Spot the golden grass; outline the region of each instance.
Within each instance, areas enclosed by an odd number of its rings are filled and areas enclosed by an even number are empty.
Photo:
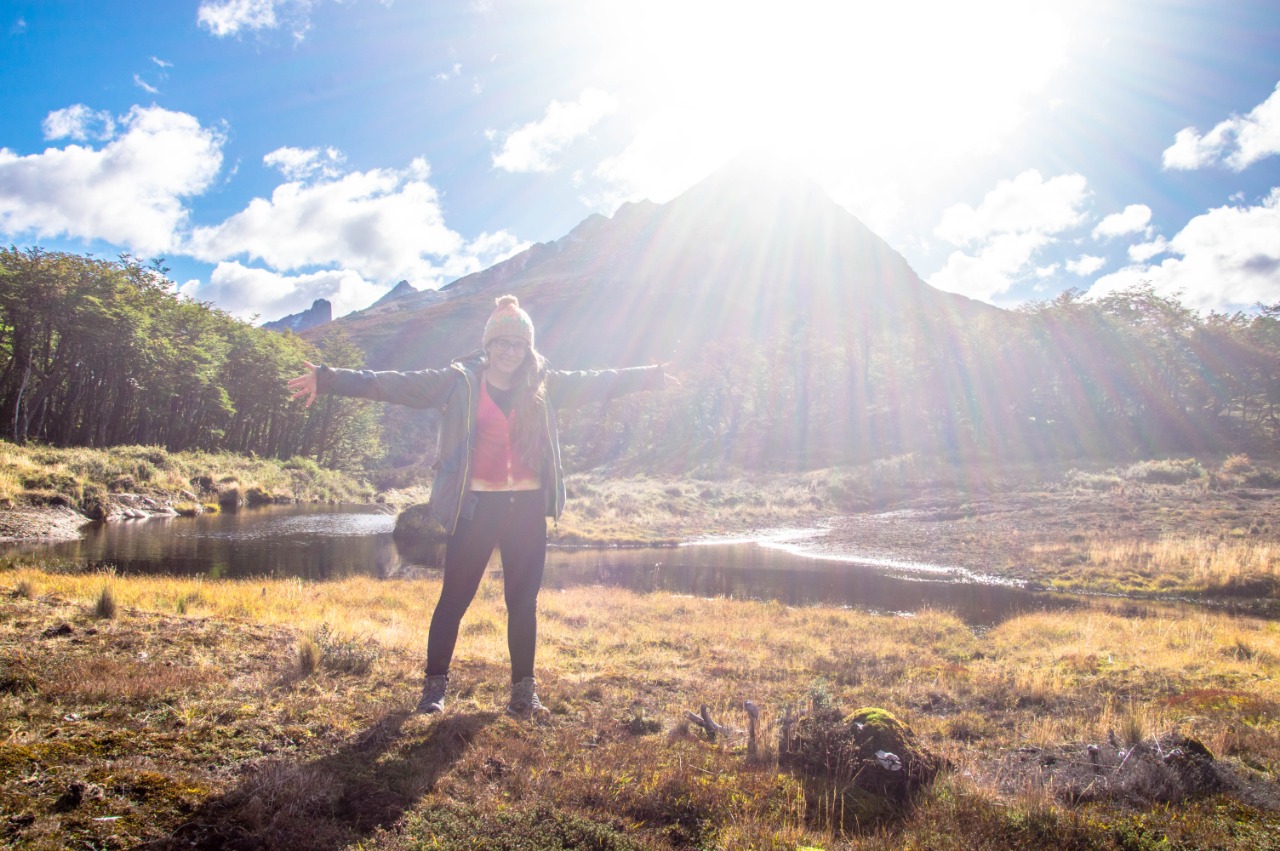
[[[779,848],[1032,847],[1030,828],[1073,836],[1077,847],[1107,847],[1118,825],[1176,837],[1188,847],[1226,835],[1214,809],[1188,804],[1191,822],[1172,823],[1170,811],[1065,800],[1038,775],[1009,777],[1003,758],[1020,748],[1079,749],[1113,735],[1127,746],[1176,732],[1203,740],[1218,756],[1274,785],[1280,751],[1280,624],[1159,607],[1128,617],[1103,609],[1024,614],[977,635],[947,611],[928,611],[909,617],[590,587],[544,592],[540,603],[539,692],[553,712],[551,723],[533,727],[504,719],[507,657],[500,578],[488,576],[463,624],[448,711],[441,717],[406,716],[420,686],[422,645],[439,582],[357,578],[318,584],[292,580],[219,581],[119,576],[110,581],[119,611],[112,622],[91,617],[104,577],[23,569],[0,573],[0,641],[6,654],[6,689],[0,689],[0,768],[14,769],[0,787],[6,811],[35,813],[32,848],[102,839],[90,817],[128,811],[134,820],[114,827],[137,840],[185,824],[237,824],[267,844],[429,848],[429,837],[557,830],[565,837],[599,829],[635,838],[635,847]],[[777,767],[779,720],[787,707],[806,707],[819,694],[841,707],[884,706],[907,720],[927,746],[951,760],[955,768],[899,823],[839,836],[837,804],[807,797],[803,780]],[[36,794],[74,776],[106,777],[124,759],[156,773],[188,809],[155,809],[118,780],[103,785],[104,798],[55,824]],[[742,735],[711,745],[689,730],[682,713],[706,703],[716,720],[744,729],[743,700],[764,704],[760,758],[748,760]],[[335,641],[373,649],[368,668],[328,669],[320,656]],[[76,629],[72,637],[40,639],[41,630],[64,621]],[[85,740],[64,737],[72,713]],[[1274,817],[1248,808],[1249,818],[1280,826]]]
[[[1065,590],[1083,588],[1121,593],[1229,593],[1234,589],[1261,597],[1280,587],[1280,548],[1270,542],[1258,542],[1204,535],[1164,535],[1156,542],[1094,535],[1081,544],[1054,544],[1034,547],[1033,551],[1042,555],[1061,557],[1074,553],[1081,554],[1050,583]]]

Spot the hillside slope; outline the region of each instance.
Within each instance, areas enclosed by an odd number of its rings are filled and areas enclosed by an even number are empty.
[[[348,316],[312,333],[320,338],[341,331],[365,351],[371,368],[408,369],[440,365],[479,345],[479,332],[497,294],[515,293],[536,321],[539,347],[559,367],[580,368],[692,359],[711,342],[728,338],[775,339],[789,335],[820,335],[848,346],[885,327],[917,324],[924,334],[937,333],[937,326],[1000,313],[996,308],[927,286],[894,249],[804,177],[737,161],[666,204],[627,203],[611,218],[593,214],[559,241],[537,245],[489,269],[457,280],[439,291],[414,294],[398,300],[394,311],[371,309]]]

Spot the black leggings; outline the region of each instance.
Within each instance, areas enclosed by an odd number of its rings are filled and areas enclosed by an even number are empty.
[[[456,529],[447,541],[443,588],[432,618],[428,640],[426,671],[428,675],[446,674],[449,669],[463,615],[473,599],[495,546],[499,549],[503,572],[505,601],[508,612],[508,640],[513,684],[533,675],[537,629],[536,605],[544,570],[547,540],[544,492],[540,491],[476,492],[470,495],[478,499],[471,517],[459,520]]]

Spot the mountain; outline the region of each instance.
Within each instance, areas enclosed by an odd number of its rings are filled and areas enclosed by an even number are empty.
[[[331,303],[325,299],[316,299],[308,310],[298,313],[289,315],[274,321],[263,323],[261,327],[268,330],[280,331],[289,330],[300,333],[329,323],[333,320]]]
[[[625,203],[612,217],[590,216],[559,241],[537,245],[488,269],[460,279],[432,294],[420,293],[397,300],[394,314],[375,305],[314,332],[321,336],[340,329],[365,351],[371,368],[410,369],[447,364],[451,358],[478,347],[483,325],[498,294],[514,293],[535,320],[538,347],[559,368],[589,368],[690,360],[715,341],[734,338],[763,341],[793,335],[817,335],[844,346],[882,329],[914,323],[927,338],[946,325],[1001,311],[988,305],[928,287],[897,252],[804,176],[739,160],[667,203]]]
[[[396,284],[394,288],[377,300],[371,307],[378,307],[410,296],[419,292],[406,280],[401,280]]]

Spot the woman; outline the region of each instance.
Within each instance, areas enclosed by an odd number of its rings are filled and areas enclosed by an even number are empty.
[[[448,368],[406,372],[345,370],[307,364],[308,372],[288,382],[288,387],[309,406],[318,394],[345,395],[441,411],[436,472],[429,502],[430,513],[447,533],[443,587],[429,629],[425,683],[417,710],[433,714],[443,710],[450,666],[462,616],[472,601],[494,548],[499,548],[503,570],[512,684],[507,713],[525,718],[548,713],[537,696],[534,672],[537,597],[542,580],[546,550],[546,517],[559,517],[566,500],[554,408],[603,400],[676,382],[658,366],[587,372],[552,371],[534,347],[534,325],[514,295],[501,296],[483,331],[483,350],[454,361]]]

